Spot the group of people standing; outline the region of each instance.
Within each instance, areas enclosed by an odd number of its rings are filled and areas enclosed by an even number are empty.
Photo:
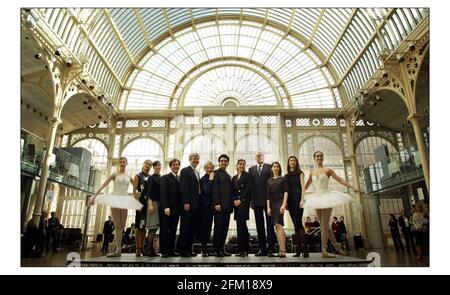
[[[390,214],[389,226],[395,250],[398,252],[406,250],[400,237],[399,225],[400,227],[405,241],[407,254],[411,254],[411,250],[416,256],[417,261],[421,260],[428,246],[429,238],[429,214],[422,204],[420,204],[411,208],[412,215],[408,215],[406,210],[402,210],[401,216],[397,219],[394,214]]]
[[[161,162],[146,160],[140,173],[131,178],[124,173],[127,161],[123,156],[119,160],[119,171],[110,176],[93,197],[91,203],[109,204],[115,224],[116,251],[108,254],[109,258],[120,256],[121,242],[120,233],[125,226],[127,209],[136,209],[136,257],[145,254],[155,257],[154,239],[158,226],[160,231],[159,236],[161,257],[179,256],[186,257],[197,256],[192,250],[194,238],[201,242],[201,253],[203,257],[214,255],[219,257],[230,256],[224,249],[231,215],[233,211],[237,227],[237,236],[239,252],[236,256],[247,257],[249,249],[249,234],[247,224],[251,207],[254,211],[259,249],[255,256],[271,256],[286,257],[286,251],[284,225],[284,213],[288,210],[295,229],[295,242],[297,246],[297,252],[294,256],[309,256],[302,219],[304,209],[316,210],[322,225],[327,225],[322,231],[322,257],[336,257],[326,251],[329,237],[339,254],[345,254],[336,241],[329,225],[332,208],[354,200],[349,194],[328,191],[328,181],[331,176],[342,184],[358,192],[358,190],[336,175],[334,171],[323,166],[323,153],[319,151],[313,155],[318,169],[311,172],[307,182],[296,157],[290,156],[287,163],[287,173],[283,176],[281,164],[277,161],[270,164],[264,163],[264,155],[258,152],[255,157],[256,164],[246,171],[246,161],[240,158],[236,164],[236,174],[232,178],[226,170],[230,163],[228,155],[223,154],[218,157],[218,170],[210,160],[204,164],[205,175],[201,178],[197,169],[200,159],[199,154],[193,153],[188,156],[190,165],[180,170],[180,160],[174,159],[169,162],[170,172],[163,176],[160,175]],[[115,181],[112,194],[98,195],[111,180]],[[208,253],[206,246],[210,239],[213,221],[214,225],[213,239],[214,253]],[[305,192],[312,183],[316,186],[316,191],[305,200]],[[126,194],[129,183],[133,184],[134,198]],[[144,251],[144,240],[148,229],[148,250]],[[178,243],[174,245],[179,222],[180,224]],[[278,242],[278,255],[275,255],[275,236]],[[155,171],[149,175],[151,165]]]
[[[24,235],[24,245],[23,249],[24,253],[24,256],[31,257],[38,257],[42,256],[45,252],[50,254],[50,246],[53,253],[56,253],[59,245],[60,232],[63,227],[56,216],[56,212],[51,212],[49,219],[48,214],[46,211],[42,211],[38,226],[36,225],[33,219],[30,219],[27,225],[27,229]]]

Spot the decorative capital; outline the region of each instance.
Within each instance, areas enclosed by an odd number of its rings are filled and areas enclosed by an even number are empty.
[[[57,127],[58,125],[62,123],[62,122],[61,118],[57,117],[56,117],[54,118],[53,118],[49,120],[51,124],[53,127]]]
[[[418,120],[422,117],[419,114],[415,113],[411,114],[407,117],[407,120],[411,121],[412,124],[413,122],[413,124],[417,122],[418,122]]]

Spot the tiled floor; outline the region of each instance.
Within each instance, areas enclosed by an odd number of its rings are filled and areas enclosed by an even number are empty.
[[[382,267],[425,267],[429,266],[428,257],[424,257],[421,261],[417,262],[414,255],[409,255],[403,252],[398,253],[390,249],[382,249],[373,251],[365,250],[353,251],[349,253],[349,256],[362,259],[366,259],[367,255],[371,252],[376,252],[380,254]],[[40,258],[25,258],[21,259],[21,267],[61,267],[66,265],[68,251],[61,251],[55,254],[52,253]],[[100,251],[87,251],[86,253],[81,255],[81,258],[99,257],[103,255]],[[201,257],[194,258],[191,258],[193,262]],[[290,252],[287,257],[292,256]],[[297,258],[301,260],[305,258]]]

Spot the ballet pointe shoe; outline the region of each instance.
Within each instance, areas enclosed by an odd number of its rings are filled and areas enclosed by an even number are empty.
[[[323,250],[321,254],[323,258],[336,258],[336,255],[331,253],[329,253],[324,250]]]
[[[112,252],[110,253],[109,253],[105,256],[108,257],[121,257],[121,253],[119,252]]]
[[[346,256],[347,255],[345,251],[342,248],[340,244],[341,243],[337,243],[333,244],[333,245],[335,249],[338,253],[338,254],[342,256]]]

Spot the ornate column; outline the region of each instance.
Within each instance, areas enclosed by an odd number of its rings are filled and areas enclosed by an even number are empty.
[[[347,140],[348,146],[349,156],[351,163],[353,186],[359,189],[360,187],[359,173],[357,165],[353,139],[354,125],[350,117],[347,116],[345,117]],[[364,242],[366,235],[363,215],[361,211],[356,209],[352,211],[351,216],[353,220],[353,229],[355,233],[358,231],[360,232]],[[357,193],[356,196],[357,203],[359,208],[362,208],[361,194]]]
[[[419,115],[415,113],[411,114],[413,115],[408,116],[408,119],[412,124],[414,131],[419,153],[423,172],[428,191],[429,189],[429,168],[428,155],[424,140],[423,134],[421,128],[420,129]]]
[[[36,202],[34,209],[33,218],[36,224],[39,224],[39,221],[41,214],[46,191],[47,181],[49,172],[50,158],[52,154],[58,126],[62,123],[61,119],[58,117],[54,117],[56,118],[51,119],[50,135],[48,139],[43,161],[42,162],[42,166]]]
[[[227,169],[229,174],[233,176],[235,173],[235,161],[234,157],[235,147],[235,136],[234,119],[234,115],[231,113],[229,113],[227,118],[226,131],[226,147],[227,153],[230,158],[228,169]]]
[[[108,135],[109,141],[107,149],[108,154],[107,157],[107,164],[105,173],[107,177],[112,174],[112,169],[114,160],[114,156],[115,138],[117,127],[117,117],[113,117],[109,120],[108,131]],[[103,205],[97,205],[96,210],[94,230],[95,234],[101,233],[101,226],[103,223],[107,210],[107,206]],[[109,186],[105,189],[109,190]],[[95,191],[99,188],[94,188]]]
[[[279,149],[280,162],[284,166],[287,161],[287,141],[285,125],[284,118],[285,117],[278,113],[277,118],[277,131],[278,139],[277,137]]]

